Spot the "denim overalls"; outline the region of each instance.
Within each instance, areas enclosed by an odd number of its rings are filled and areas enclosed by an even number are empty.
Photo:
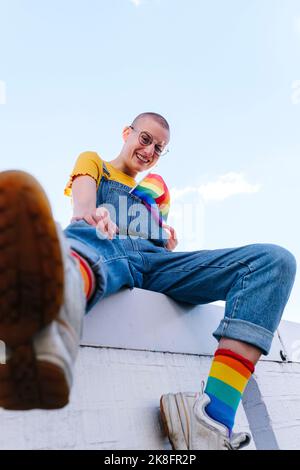
[[[269,353],[274,333],[278,326],[294,282],[296,271],[296,261],[293,255],[283,247],[272,244],[253,244],[242,247],[184,252],[171,252],[165,248],[166,238],[164,231],[160,228],[158,236],[152,237],[153,220],[148,216],[148,224],[142,223],[144,230],[135,230],[134,220],[137,204],[141,203],[140,199],[129,193],[130,187],[108,179],[109,173],[104,163],[102,177],[97,193],[97,206],[108,204],[116,208],[116,222],[120,231],[113,240],[99,238],[96,229],[83,220],[71,223],[64,231],[71,247],[88,261],[96,277],[97,285],[95,293],[87,306],[87,312],[101,299],[126,287],[131,288],[135,287],[163,293],[177,300],[196,305],[222,300],[226,302],[224,318],[213,335],[218,341],[223,337],[234,339],[248,343],[261,349],[264,356]],[[120,195],[123,202],[127,200],[127,214],[119,212]]]

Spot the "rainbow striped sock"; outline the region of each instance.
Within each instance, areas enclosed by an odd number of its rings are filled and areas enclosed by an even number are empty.
[[[87,261],[81,256],[76,252],[73,250],[71,250],[71,255],[77,260],[83,281],[84,285],[84,289],[87,301],[91,298],[95,290],[95,286],[96,284],[95,280],[95,276]]]
[[[211,400],[210,404],[206,408],[206,412],[210,417],[226,426],[231,432],[234,425],[235,415],[243,393],[246,386],[254,370],[254,366],[252,362],[230,350],[224,349],[218,349],[215,354],[205,389],[205,393],[209,396]]]

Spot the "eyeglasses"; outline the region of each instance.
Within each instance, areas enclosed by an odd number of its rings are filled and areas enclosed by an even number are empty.
[[[152,135],[149,132],[145,131],[140,131],[136,129],[132,126],[128,126],[136,132],[139,132],[139,143],[143,146],[148,146],[152,144],[154,139]],[[157,144],[155,144],[154,148],[154,152],[158,157],[166,155],[169,151],[169,149],[167,149],[161,145]]]

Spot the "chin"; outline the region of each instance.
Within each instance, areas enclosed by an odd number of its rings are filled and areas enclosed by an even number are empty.
[[[141,172],[147,170],[149,167],[145,165],[141,164],[137,163],[139,162],[134,162],[134,165],[131,166],[133,167],[135,171],[137,171]]]

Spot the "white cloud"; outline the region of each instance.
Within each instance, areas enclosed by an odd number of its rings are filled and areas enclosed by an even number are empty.
[[[230,172],[216,178],[216,180],[201,185],[197,187],[189,186],[180,189],[176,188],[170,189],[171,197],[171,204],[168,222],[171,226],[175,227],[180,242],[177,248],[179,251],[204,249],[205,243],[206,219],[206,206],[209,201],[223,201],[231,197],[246,193],[250,194],[257,193],[260,189],[260,185],[254,185],[246,181],[245,176],[241,173]]]
[[[247,182],[243,174],[231,172],[219,177],[215,182],[211,182],[201,186],[200,191],[205,201],[212,200],[219,201],[227,199],[227,198],[235,195],[248,193],[249,194],[258,192],[260,188],[260,185],[253,185]]]
[[[191,195],[199,195],[199,190],[200,188],[188,186],[182,189],[180,189],[174,188],[170,189],[171,197],[172,202],[182,200]]]
[[[141,5],[142,1],[143,0],[130,0],[132,4],[133,4],[137,7]]]
[[[193,187],[189,186],[185,188],[181,189],[174,188],[170,190],[172,202],[176,201],[180,201],[196,197],[200,198],[204,201],[222,201],[235,195],[249,193],[247,194],[257,193],[260,189],[260,185],[254,185],[246,181],[245,176],[241,173],[230,172],[226,174],[218,177],[216,181],[209,182],[198,187]]]
[[[135,7],[139,7],[143,4],[160,4],[161,2],[161,0],[129,0]]]

